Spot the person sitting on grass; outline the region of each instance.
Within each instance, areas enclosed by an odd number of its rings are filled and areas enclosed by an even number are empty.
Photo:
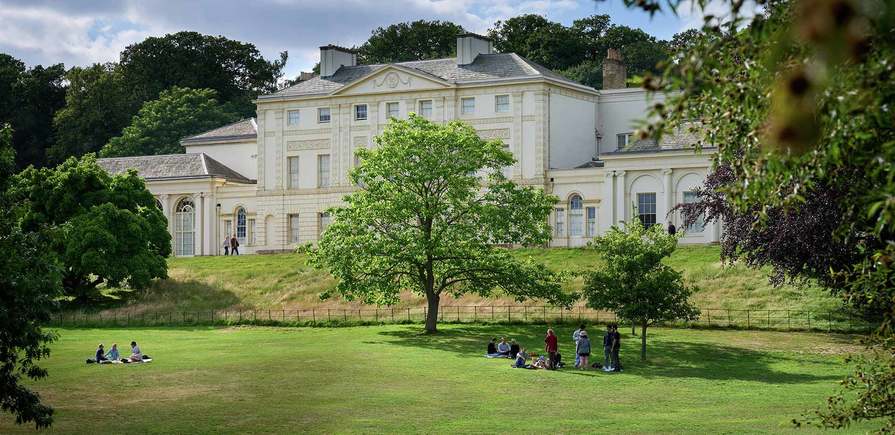
[[[115,344],[114,342],[109,352],[104,356],[110,361],[116,362],[120,360],[120,357],[116,342]]]
[[[132,362],[142,362],[143,356],[139,347],[135,341],[131,341],[131,355],[128,359]]]
[[[576,353],[579,358],[579,363],[578,368],[583,370],[587,370],[588,366],[588,358],[590,354],[590,342],[586,331],[581,331],[578,341],[576,345]]]
[[[512,339],[510,343],[510,352],[509,354],[510,358],[515,358],[516,354],[520,352],[521,348],[519,344],[513,339]]]
[[[549,363],[547,359],[543,356],[539,356],[532,355],[532,363],[531,367],[537,369],[550,369]]]
[[[491,338],[491,339],[487,346],[487,353],[488,355],[497,354],[496,339],[497,338]]]
[[[517,368],[530,368],[530,366],[526,364],[527,360],[522,353],[523,352],[518,352],[516,358],[515,357],[515,362],[512,367]]]
[[[497,354],[504,357],[508,358],[512,357],[510,355],[511,348],[504,337],[501,337],[500,341],[497,345]]]
[[[108,360],[106,358],[103,344],[99,344],[97,349],[95,353],[95,362],[99,364],[101,364]]]

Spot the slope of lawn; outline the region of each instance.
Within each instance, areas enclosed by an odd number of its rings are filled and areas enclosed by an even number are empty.
[[[322,308],[351,308],[359,305],[336,298],[321,302],[318,296],[321,292],[334,286],[335,280],[325,272],[313,269],[306,264],[306,256],[298,254],[173,258],[169,260],[169,279],[156,282],[147,292],[127,298],[128,303],[107,311],[145,312],[149,311],[233,309],[291,309],[315,306]],[[720,260],[718,246],[681,246],[667,262],[684,273],[687,280],[701,288],[693,299],[702,308],[756,309],[780,309],[824,311],[841,307],[840,301],[819,288],[808,286],[786,286],[775,288],[768,284],[766,272],[749,269],[741,265],[723,266]],[[518,249],[513,251],[520,258],[529,257],[556,270],[586,271],[598,266],[600,261],[591,249]],[[509,298],[483,299],[471,294],[457,300],[443,298],[443,304],[484,305],[516,304]],[[422,306],[424,301],[418,296],[405,294],[401,306]],[[581,287],[583,279],[579,278],[566,285],[570,291]]]
[[[806,333],[657,329],[651,332],[648,364],[637,361],[638,342],[625,334],[621,354],[625,372],[512,370],[507,359],[487,359],[482,356],[487,338],[503,334],[535,349],[541,348],[544,327],[441,325],[442,333],[431,337],[420,334],[421,325],[345,328],[62,329],[46,365],[50,378],[31,384],[56,411],[56,423],[48,433],[324,433],[342,432],[515,433],[597,432],[602,433],[815,433],[814,429],[795,430],[789,422],[820,407],[849,369],[844,354],[861,350],[853,336]],[[98,342],[125,344],[134,339],[156,361],[141,365],[84,365]],[[30,427],[14,427],[8,415],[0,415],[0,433],[32,432]],[[570,360],[570,328],[559,328],[560,351]],[[862,425],[844,432],[862,433],[873,427]]]

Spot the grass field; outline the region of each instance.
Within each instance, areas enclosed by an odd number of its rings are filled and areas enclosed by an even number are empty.
[[[45,362],[51,377],[33,385],[58,412],[51,433],[96,433],[395,432],[507,432],[695,433],[814,432],[793,429],[790,421],[822,405],[825,397],[836,389],[836,382],[849,371],[843,355],[861,350],[852,336],[804,333],[657,329],[651,334],[649,363],[636,361],[637,342],[625,335],[622,352],[623,373],[584,372],[568,369],[553,372],[511,369],[508,361],[482,358],[487,337],[503,334],[535,349],[541,346],[544,327],[444,325],[437,336],[420,335],[420,325],[345,328],[108,329],[63,329],[50,359]],[[155,361],[144,365],[95,366],[83,364],[98,342],[125,344],[134,338]],[[30,432],[31,428],[15,427],[5,414],[0,419],[0,433]],[[569,328],[558,329],[563,357],[570,357]],[[848,432],[862,433],[873,426],[852,427]]]
[[[135,312],[181,310],[187,311],[221,309],[285,309],[317,307],[326,308],[354,308],[358,305],[335,299],[320,302],[318,294],[336,284],[327,273],[307,267],[305,255],[297,254],[247,256],[178,258],[169,259],[169,279],[155,283],[145,294],[107,312],[118,310]],[[749,269],[741,265],[721,266],[718,246],[685,246],[679,248],[667,263],[684,272],[686,279],[701,288],[692,299],[702,308],[761,309],[781,309],[827,311],[841,307],[840,301],[814,286],[774,288],[767,283],[766,272]],[[520,249],[513,252],[520,257],[529,257],[556,269],[583,271],[594,269],[600,261],[590,249]],[[501,304],[514,303],[511,299],[498,298],[485,300],[477,296],[468,295],[459,300],[443,299],[444,304]],[[424,301],[418,296],[406,294],[400,306],[422,306]],[[569,290],[580,288],[581,283],[579,279],[568,284]]]

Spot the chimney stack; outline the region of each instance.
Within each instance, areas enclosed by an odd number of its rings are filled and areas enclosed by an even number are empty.
[[[603,62],[602,69],[603,67],[603,89],[619,89],[626,88],[626,69],[619,51],[611,48],[607,50],[607,55]]]
[[[334,75],[341,66],[356,66],[356,52],[350,49],[330,44],[325,46],[320,46],[320,77],[328,77]]]
[[[487,37],[472,33],[468,33],[457,36],[457,65],[471,65],[479,54],[489,54],[493,53],[493,48],[492,41]]]

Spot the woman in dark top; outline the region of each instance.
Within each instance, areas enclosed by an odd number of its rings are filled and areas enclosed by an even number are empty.
[[[520,351],[520,345],[513,340],[511,340],[510,348],[510,352],[509,354],[510,358],[515,358],[517,353]]]
[[[498,353],[496,346],[496,338],[492,338],[488,344],[487,349],[487,354],[490,355],[494,355]]]
[[[103,344],[99,344],[95,354],[95,359],[96,363],[101,363],[108,360],[106,359],[105,353]]]

